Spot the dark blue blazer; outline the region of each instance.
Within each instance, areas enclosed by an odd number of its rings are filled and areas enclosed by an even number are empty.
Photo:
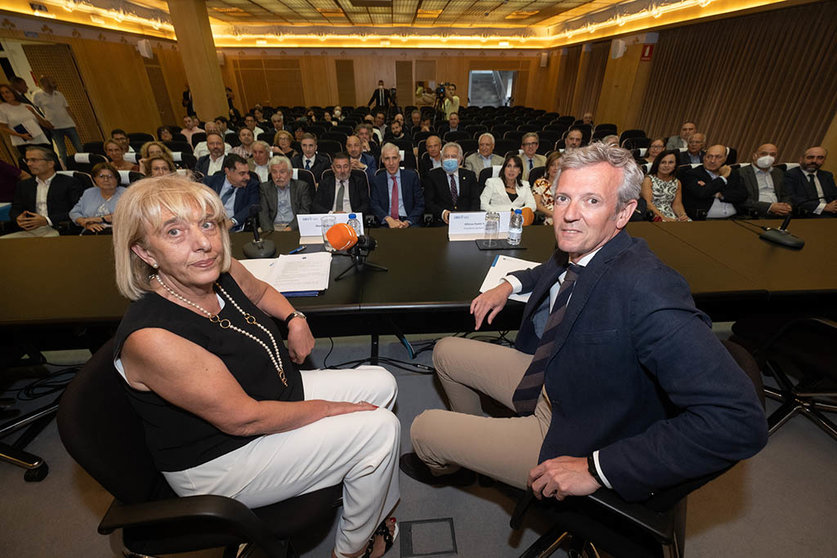
[[[233,217],[239,225],[233,230],[240,230],[244,225],[246,220],[249,216],[249,209],[251,205],[259,205],[259,180],[256,174],[251,171],[250,179],[244,188],[236,188],[235,195],[234,209],[235,213]],[[226,176],[224,172],[220,172],[210,177],[205,177],[204,183],[220,195]]]
[[[406,218],[414,226],[422,224],[425,202],[424,197],[417,173],[410,169],[401,169],[400,174],[404,208],[407,213]],[[390,216],[389,186],[388,173],[384,170],[375,176],[370,186],[370,199],[371,211],[376,217],[380,224],[385,224],[385,217]]]
[[[810,185],[805,174],[800,167],[796,167],[785,172],[785,186],[790,192],[793,205],[795,209],[807,211],[813,217],[817,216],[812,213],[820,203],[816,189]],[[817,173],[826,203],[830,202],[837,199],[837,186],[831,173],[820,169]],[[836,215],[823,212],[823,216]]]
[[[654,256],[643,239],[632,239],[624,230],[600,250],[578,278],[564,318],[557,331],[553,353],[547,365],[545,385],[552,404],[552,420],[541,449],[539,461],[562,456],[586,457],[598,449],[601,469],[616,491],[627,500],[644,500],[657,490],[720,470],[738,460],[752,456],[767,443],[767,424],[753,385],[712,332],[708,317],[696,309],[685,279]],[[543,293],[554,283],[561,271],[558,256],[536,268],[515,274],[524,285],[523,292]]]
[[[375,176],[377,169],[377,164],[375,158],[370,154],[365,152],[361,154],[360,160],[366,167],[366,173],[370,184],[371,184]]]

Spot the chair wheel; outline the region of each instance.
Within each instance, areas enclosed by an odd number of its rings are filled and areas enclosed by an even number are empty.
[[[39,482],[45,479],[49,472],[49,468],[47,463],[43,463],[43,464],[33,469],[26,470],[24,476],[25,482]]]

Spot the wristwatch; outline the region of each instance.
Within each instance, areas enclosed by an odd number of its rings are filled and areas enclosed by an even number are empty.
[[[307,319],[306,315],[304,313],[295,310],[290,314],[286,317],[284,321],[286,325],[289,325],[291,321],[295,318]]]

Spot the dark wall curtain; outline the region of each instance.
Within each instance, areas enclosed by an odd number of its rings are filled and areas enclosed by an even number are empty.
[[[682,120],[695,119],[699,131],[706,132],[709,143],[722,143],[739,149],[739,161],[749,161],[750,154],[760,143],[771,142],[778,144],[781,161],[796,161],[806,148],[821,142],[837,108],[837,2],[822,2],[660,31],[648,88],[641,111],[639,126],[650,136],[676,135]]]
[[[567,47],[565,54],[558,57],[560,66],[556,91],[556,105],[555,110],[562,115],[572,113],[573,95],[579,67],[581,52],[581,45],[576,45],[571,47]]]
[[[586,112],[595,113],[599,99],[610,50],[610,41],[592,43],[590,53],[585,53],[587,60],[578,77],[578,83],[573,101],[573,109],[578,119]]]

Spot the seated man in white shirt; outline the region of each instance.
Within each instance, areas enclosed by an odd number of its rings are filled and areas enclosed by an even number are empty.
[[[257,126],[257,123],[254,115],[250,114],[245,116],[244,121],[245,126],[253,132],[254,138],[258,139],[260,134],[264,133],[263,129]]]
[[[792,209],[790,189],[783,184],[784,172],[773,165],[777,158],[778,150],[776,146],[768,143],[760,146],[752,155],[752,165],[744,166],[731,172],[729,180],[731,187],[743,188],[748,197],[738,205],[737,209],[741,213],[762,218],[771,218],[783,217],[791,213]]]
[[[270,147],[265,141],[255,141],[252,146],[253,157],[248,162],[251,171],[255,172],[259,176],[260,182],[266,182],[269,177],[269,170],[268,163],[271,153]]]
[[[465,168],[472,171],[478,176],[481,171],[485,168],[503,164],[503,157],[492,152],[495,146],[495,139],[492,134],[487,132],[480,135],[478,139],[478,152],[472,154],[467,157],[464,164]]]
[[[203,141],[194,146],[193,153],[195,157],[199,159],[205,155],[209,154],[209,150],[207,145],[207,141]],[[207,136],[211,133],[220,134],[222,133],[217,123],[213,121],[205,123],[205,128]],[[224,152],[225,154],[229,153],[232,148],[229,143],[224,142]]]
[[[227,146],[219,132],[208,132],[206,141],[208,153],[198,159],[194,170],[198,171],[207,178],[222,170],[225,155],[228,153]]]
[[[746,197],[745,191],[728,181],[732,169],[726,163],[726,146],[718,144],[712,146],[705,152],[702,165],[691,169],[685,174],[683,182],[683,204],[689,217],[694,220],[715,219],[729,218],[735,216],[737,212],[734,204],[742,202]]]

